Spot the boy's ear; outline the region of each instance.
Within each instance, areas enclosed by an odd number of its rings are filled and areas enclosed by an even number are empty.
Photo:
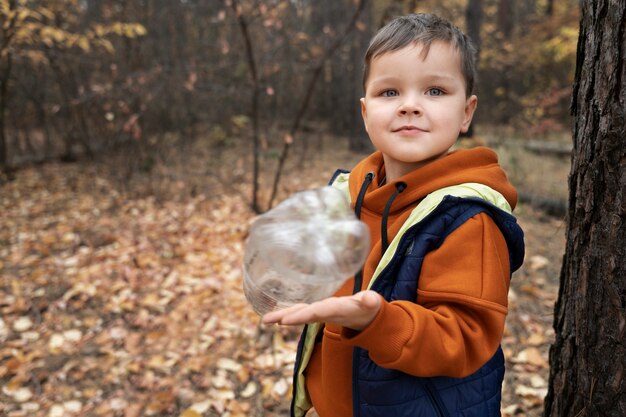
[[[360,100],[361,108],[361,112],[365,128],[366,131],[368,131],[367,114],[367,110],[364,97],[363,96]]]
[[[475,111],[477,107],[477,96],[472,94],[466,101],[464,113],[464,117],[463,122],[461,126],[461,133],[466,133],[468,130],[472,120]]]

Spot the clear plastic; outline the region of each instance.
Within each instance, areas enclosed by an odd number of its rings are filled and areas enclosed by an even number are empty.
[[[295,194],[271,210],[257,218],[251,227],[249,237],[246,243],[244,259],[244,290],[246,298],[257,313],[262,315],[274,310],[284,308],[297,303],[310,303],[330,296],[335,293],[346,280],[361,268],[369,251],[370,240],[368,227],[356,218],[347,200],[341,191],[328,186]]]

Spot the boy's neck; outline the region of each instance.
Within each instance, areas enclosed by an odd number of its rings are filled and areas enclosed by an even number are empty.
[[[446,152],[432,159],[411,163],[403,163],[396,160],[389,162],[389,157],[388,159],[384,153],[383,158],[385,170],[385,174],[379,185],[383,185],[385,183],[390,183],[416,170],[428,165],[433,162],[442,158],[449,154],[450,150],[449,148]]]

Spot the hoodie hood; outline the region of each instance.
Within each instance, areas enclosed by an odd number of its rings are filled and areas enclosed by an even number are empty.
[[[348,187],[357,217],[367,224],[370,231],[371,241],[371,250],[363,268],[354,278],[352,293],[359,291],[370,281],[379,262],[395,236],[414,209],[427,195],[443,188],[469,183],[482,184],[500,193],[513,209],[517,201],[517,193],[499,164],[496,153],[488,148],[481,147],[468,150],[461,150],[453,152],[389,183],[379,184],[385,176],[382,152],[375,152],[355,166],[349,176]],[[340,295],[347,295],[347,289],[342,289]]]
[[[365,194],[362,200],[362,209],[372,215],[382,215],[389,200],[397,190],[396,184],[403,183],[407,186],[395,198],[389,212],[393,216],[412,208],[428,194],[442,188],[471,182],[484,184],[497,191],[504,196],[513,209],[517,202],[517,192],[507,178],[506,174],[498,163],[497,154],[489,148],[480,147],[474,149],[454,151],[442,158],[413,171],[390,183],[379,185],[380,181],[385,175],[382,153],[378,151],[363,160],[352,170],[349,180],[349,188],[352,201],[356,201],[368,173],[374,173],[373,179],[367,187]]]

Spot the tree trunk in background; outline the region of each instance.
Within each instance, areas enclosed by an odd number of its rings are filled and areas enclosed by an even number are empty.
[[[466,10],[465,16],[466,20],[466,28],[467,34],[473,42],[476,48],[476,70],[478,74],[479,64],[481,45],[481,38],[480,33],[482,25],[483,15],[482,4],[482,0],[469,0]],[[476,113],[470,126],[467,132],[461,135],[465,137],[472,137],[474,133],[474,127],[478,119],[479,113]]]
[[[467,34],[473,42],[477,50],[477,59],[481,48],[481,41],[480,32],[482,24],[483,15],[482,4],[482,0],[469,0],[467,6],[465,15],[466,21],[466,28]],[[477,61],[478,64],[478,58]]]
[[[376,28],[372,27],[372,3],[368,4],[364,9],[360,19],[363,24],[364,29],[355,31],[354,41],[351,50],[351,57],[354,67],[352,80],[350,80],[351,92],[350,96],[353,100],[350,106],[350,117],[352,128],[348,135],[349,145],[349,149],[354,152],[364,152],[372,149],[372,146],[364,126],[361,114],[361,107],[358,99],[364,95],[362,84],[363,66],[363,60],[370,40]]]
[[[572,105],[574,120],[572,167],[569,182],[570,191],[566,251],[563,261],[559,295],[555,308],[554,324],[556,339],[550,351],[551,374],[549,391],[545,403],[544,416],[626,416],[626,220],[626,59],[624,22],[626,18],[626,1],[590,0],[583,3]]]
[[[253,160],[253,172],[251,202],[251,207],[256,214],[261,213],[261,209],[259,205],[258,198],[260,178],[260,149],[259,114],[258,110],[259,106],[259,79],[255,55],[251,37],[248,28],[248,24],[244,16],[239,9],[238,3],[234,0],[231,5],[238,22],[244,41],[249,72],[252,81],[251,108],[249,115],[252,120],[252,138]]]
[[[498,6],[498,28],[503,34],[505,39],[510,39],[513,32],[514,27],[515,23],[515,0],[500,0]]]
[[[333,56],[341,46],[356,26],[362,13],[366,8],[368,0],[359,0],[355,7],[354,13],[350,21],[344,29],[342,33],[337,34],[314,70],[305,91],[304,97],[289,133],[286,135],[282,151],[279,157],[278,166],[274,179],[272,191],[267,209],[271,209],[277,195],[278,187],[282,174],[284,163],[287,157],[294,138],[300,129],[302,121],[308,109],[316,85],[326,64]]]
[[[6,133],[6,117],[8,94],[8,84],[11,74],[13,59],[11,50],[9,48],[11,41],[15,34],[15,28],[16,14],[8,21],[1,20],[2,26],[1,31],[2,39],[0,61],[1,66],[0,83],[0,173],[3,172],[9,173],[10,170],[8,156],[8,141]],[[11,0],[5,5],[10,12],[16,12],[16,0]]]
[[[9,169],[8,152],[8,145],[6,131],[6,113],[7,107],[6,103],[8,98],[8,82],[10,77],[12,62],[12,57],[10,52],[7,52],[6,57],[6,64],[3,69],[2,75],[0,81],[0,172],[5,171]]]

